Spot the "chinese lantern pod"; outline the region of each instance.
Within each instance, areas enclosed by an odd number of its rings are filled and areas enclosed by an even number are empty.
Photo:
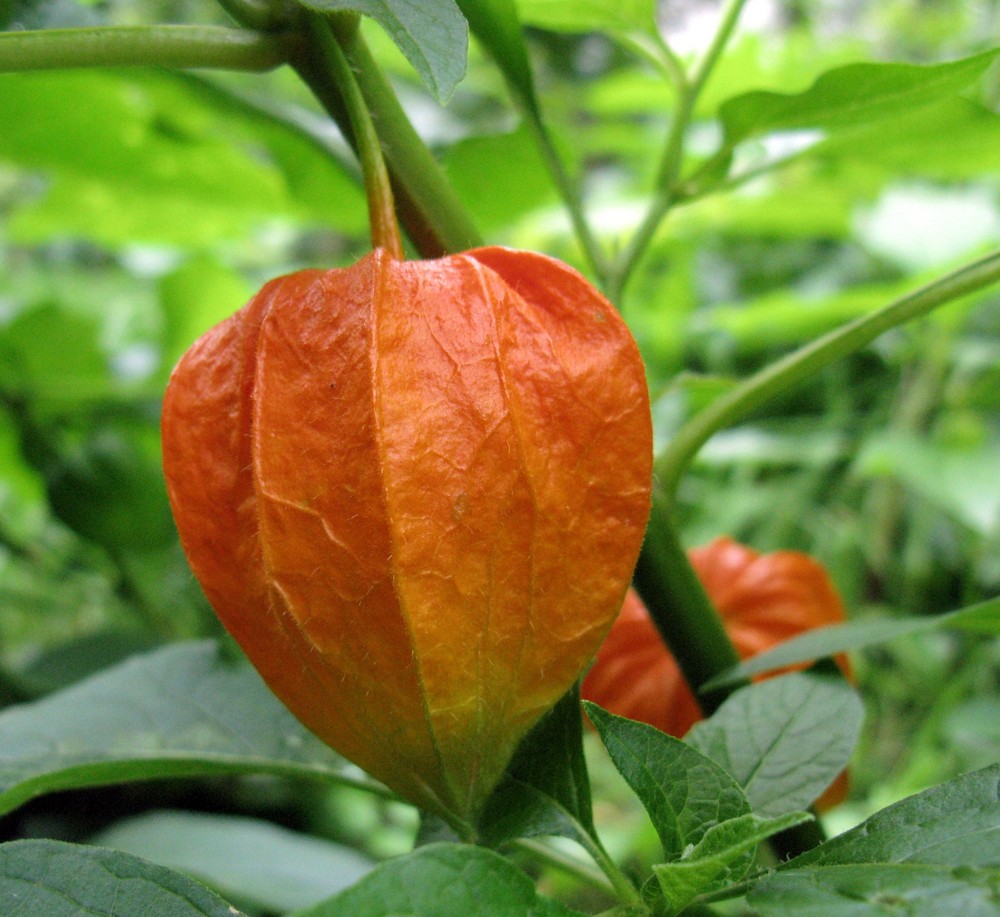
[[[163,414],[164,464],[175,518],[191,565],[215,610],[278,697],[325,742],[405,797],[444,816],[471,822],[526,731],[566,691],[593,655],[620,608],[646,525],[651,475],[651,428],[643,366],[634,343],[616,311],[576,271],[541,255],[490,247],[434,261],[401,262],[377,250],[347,270],[301,272],[270,282],[245,308],[201,338],[182,359],[168,385]]]
[[[726,537],[689,551],[691,564],[722,619],[724,627],[741,658],[749,658],[807,630],[845,621],[843,604],[823,566],[802,552],[786,551],[761,554]],[[703,714],[637,593],[630,589],[621,611],[583,683],[583,696],[619,715],[646,722],[674,736],[683,736]],[[838,664],[849,675],[847,657],[837,657]]]

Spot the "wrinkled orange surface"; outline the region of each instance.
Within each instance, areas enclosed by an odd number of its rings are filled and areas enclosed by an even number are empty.
[[[690,561],[723,621],[726,630],[741,658],[751,657],[812,628],[844,622],[843,604],[823,566],[804,553],[786,550],[763,555],[726,537],[689,551]],[[630,589],[617,619],[584,680],[582,695],[619,715],[651,724],[671,735],[682,737],[703,714],[638,595]],[[838,662],[847,673],[848,660],[838,658]]]
[[[434,261],[397,262],[378,250],[346,270],[304,271],[271,281],[245,308],[201,338],[182,359],[168,385],[163,412],[164,465],[177,526],[193,569],[217,613],[277,695],[320,738],[405,797],[442,814],[469,820],[500,777],[519,739],[580,675],[620,609],[648,517],[652,451],[649,407],[643,367],[634,342],[614,308],[571,268],[541,255],[490,247]]]

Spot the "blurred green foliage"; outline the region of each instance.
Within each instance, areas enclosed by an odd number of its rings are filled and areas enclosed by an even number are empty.
[[[0,700],[33,697],[159,641],[217,633],[217,623],[188,572],[174,534],[159,467],[157,403],[171,365],[199,334],[240,306],[266,278],[307,265],[343,266],[366,248],[366,214],[353,165],[341,140],[287,69],[264,75],[177,74],[132,70],[0,75],[0,499]],[[884,303],[1000,239],[1000,71],[994,66],[970,92],[881,122],[822,134],[785,132],[745,141],[734,152],[738,181],[722,193],[691,198],[657,233],[620,303],[647,360],[660,444],[705,401],[785,351]],[[681,489],[685,538],[692,544],[725,533],[762,550],[804,549],[828,565],[852,615],[943,612],[997,593],[1000,576],[1000,295],[989,291],[891,334],[707,445]],[[893,799],[1000,756],[1000,650],[964,636],[932,634],[859,655],[856,672],[870,710],[849,806],[831,818],[846,823]],[[581,31],[586,22],[545,18],[543,4],[524,3],[542,103],[601,238],[614,244],[642,213],[673,102],[664,79],[626,43]],[[859,60],[938,61],[983,50],[1000,34],[997,0],[838,2],[831,0],[776,0],[757,27],[750,15],[702,96],[688,141],[693,163],[713,152],[721,134],[715,114],[724,100],[751,90],[802,91],[823,71]],[[496,73],[474,46],[469,74],[445,109],[437,107],[389,40],[372,28],[369,39],[469,210],[491,242],[542,249],[583,267],[585,263],[529,132],[513,114]],[[276,786],[257,796],[231,780],[210,804],[364,846],[374,855],[404,848],[413,827],[407,814],[339,789],[318,802],[311,788]],[[9,28],[166,21],[226,22],[212,3],[120,0],[0,1],[0,24]],[[666,31],[696,46],[700,4],[677,3],[662,11]],[[0,823],[0,835],[30,830],[29,821]],[[70,812],[50,835],[76,833]]]

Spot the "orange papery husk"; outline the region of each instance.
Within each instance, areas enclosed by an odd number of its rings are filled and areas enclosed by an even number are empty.
[[[727,633],[741,658],[745,660],[810,629],[845,622],[845,612],[839,595],[824,567],[804,552],[784,551],[761,554],[725,536],[689,551],[689,560],[719,614]],[[704,715],[636,591],[629,589],[621,611],[584,680],[581,694],[615,714],[648,723],[671,735],[681,737]],[[847,790],[846,775],[839,778],[821,799],[827,807],[842,799]],[[847,656],[838,656],[836,662],[849,678],[851,673]],[[756,681],[779,674],[786,669],[757,676]]]
[[[334,749],[409,800],[454,822],[471,823],[526,732],[573,683],[593,656],[621,606],[643,536],[650,500],[652,437],[645,372],[635,343],[616,310],[573,269],[540,254],[489,247],[432,261],[403,262],[378,249],[348,269],[298,272],[272,281],[243,309],[198,340],[172,374],[163,408],[164,462],[172,508],[191,567],[220,618],[275,693],[301,721]]]

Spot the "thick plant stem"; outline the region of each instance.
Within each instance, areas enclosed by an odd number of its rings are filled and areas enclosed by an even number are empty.
[[[180,69],[208,68],[253,71],[266,71],[285,63],[295,50],[298,40],[292,35],[262,36],[240,29],[203,26],[158,25],[60,29],[0,33],[0,71],[21,71],[89,67],[150,66]]]
[[[482,244],[481,237],[430,151],[411,125],[394,93],[357,31],[340,43],[376,126],[391,179],[399,217],[409,237],[421,255],[431,257],[462,251]],[[296,71],[341,129],[349,143],[357,149],[356,142],[341,92],[315,48],[308,46],[293,62]]]
[[[634,583],[662,637],[677,662],[686,682],[695,689],[740,661],[719,616],[696,574],[680,542],[667,499],[654,487],[652,511],[645,539],[634,576]],[[736,684],[716,691],[695,696],[705,716],[713,713],[727,696],[742,684]]]
[[[800,383],[831,363],[860,349],[886,331],[903,324],[955,299],[1000,281],[1000,249],[954,271],[875,312],[851,322],[807,344],[783,358],[767,366],[715,401],[682,426],[668,447],[657,460],[655,468],[669,510],[675,501],[680,479],[703,444],[715,433],[731,425],[776,396]]]
[[[403,248],[396,217],[394,199],[379,140],[357,81],[340,45],[358,26],[357,17],[351,17],[336,34],[327,21],[317,16],[309,16],[307,21],[311,42],[322,53],[324,62],[337,82],[351,128],[361,168],[368,206],[372,245],[387,251],[392,258],[402,260]]]

